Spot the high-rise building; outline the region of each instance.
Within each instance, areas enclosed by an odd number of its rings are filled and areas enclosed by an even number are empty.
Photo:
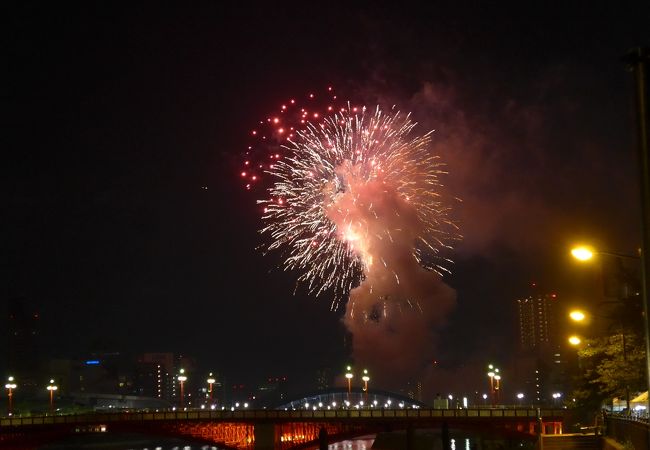
[[[23,298],[15,298],[9,301],[7,319],[8,343],[8,355],[7,368],[10,374],[20,380],[21,388],[26,391],[35,389],[39,386],[38,371],[40,362],[39,357],[40,314],[28,305]]]
[[[558,340],[557,325],[557,294],[534,294],[522,299],[517,299],[519,323],[519,339],[520,349],[525,351],[539,349],[546,347],[551,347],[556,344]]]
[[[145,353],[138,358],[138,379],[139,394],[164,399],[170,401],[175,397],[175,359],[173,353]]]
[[[556,293],[543,293],[535,290],[528,296],[517,300],[519,347],[514,367],[514,388],[534,403],[551,403],[554,395],[563,394],[565,382],[565,365],[562,355],[561,336],[559,322],[560,304]]]

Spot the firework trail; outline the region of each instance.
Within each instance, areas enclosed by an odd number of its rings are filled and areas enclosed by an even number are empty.
[[[303,128],[291,128],[292,135],[281,144],[283,153],[272,154],[274,160],[264,171],[274,179],[269,198],[262,200],[264,226],[261,232],[271,238],[265,250],[282,252],[284,269],[298,273],[297,286],[306,286],[310,293],[333,292],[332,309],[347,301],[343,322],[352,334],[354,358],[392,382],[405,382],[409,376],[420,373],[434,357],[437,335],[455,301],[455,292],[441,280],[451,263],[445,256],[452,242],[460,236],[451,219],[440,177],[445,174],[444,165],[430,150],[432,132],[417,136],[413,131],[416,125],[407,114],[396,112],[384,113],[379,107],[370,113],[364,108],[334,108],[337,113],[303,123]]]

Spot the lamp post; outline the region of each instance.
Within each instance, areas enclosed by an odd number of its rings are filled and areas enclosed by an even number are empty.
[[[622,322],[620,325],[620,331],[622,347],[622,357],[624,368],[627,368],[627,358],[626,337],[624,328]],[[583,323],[587,319],[587,315],[584,311],[580,310],[574,310],[569,313],[569,317],[575,322],[579,323]],[[629,386],[627,382],[625,384],[625,392],[626,408],[628,415],[630,411],[630,395]],[[571,339],[578,339],[575,345],[579,345],[581,341],[576,336],[572,336],[569,340],[572,345]],[[608,317],[602,316],[596,316],[606,318]]]
[[[554,400],[554,404],[556,407],[559,400],[562,396],[562,394],[557,392],[555,393],[553,393],[552,396]]]
[[[650,280],[650,261],[647,256],[650,249],[650,119],[648,112],[650,105],[650,93],[648,87],[648,72],[650,64],[650,48],[637,47],[628,52],[625,58],[626,66],[634,75],[636,87],[637,124],[638,136],[637,142],[639,167],[639,184],[641,192],[641,221],[642,239],[641,262],[641,289],[643,302],[645,347],[646,351],[646,379],[648,392],[650,393],[650,296],[648,284]],[[649,396],[646,411],[650,411],[650,396]],[[650,428],[646,435],[650,443]]]
[[[646,279],[644,273],[644,266],[645,264],[642,252],[641,257],[639,256],[615,252],[600,251],[588,246],[580,246],[572,249],[571,254],[577,259],[581,261],[589,261],[597,255],[600,255],[617,258],[619,261],[623,258],[636,260],[640,260],[642,266],[641,287],[643,298],[645,338],[646,375],[650,375],[650,342],[648,339],[647,296]],[[624,366],[627,362],[626,337],[622,321],[620,322],[620,332],[622,340],[622,355]],[[570,318],[576,322],[583,322],[586,317],[583,311],[575,310],[570,312]],[[628,414],[630,413],[630,396],[628,383],[626,381],[625,386],[626,409]],[[648,387],[650,390],[650,380],[648,380]],[[622,303],[622,299],[618,297],[619,302]]]
[[[363,372],[362,380],[364,381],[364,386],[363,390],[365,394],[365,399],[367,403],[368,399],[368,382],[370,379],[367,369],[364,369]]]
[[[209,396],[210,402],[212,405],[213,401],[213,385],[216,381],[216,379],[214,378],[212,373],[209,373],[209,376],[207,380],[206,380],[209,386]]]
[[[642,204],[643,226],[643,247],[639,251],[639,255],[634,255],[596,250],[588,246],[580,246],[571,250],[571,254],[580,261],[588,261],[597,255],[638,260],[641,265],[641,287],[644,327],[647,388],[650,392],[650,324],[648,316],[650,312],[650,298],[648,284],[650,280],[650,262],[645,255],[650,249],[650,204],[650,175],[649,171],[650,165],[650,155],[648,149],[647,123],[644,126],[645,133],[641,133],[642,121],[648,122],[647,113],[647,104],[641,101],[641,95],[639,91],[639,114],[645,116],[645,120],[640,119],[640,152],[642,159],[642,181],[643,199]],[[639,54],[638,70],[644,73],[643,65],[648,63],[649,53],[646,48],[643,63]],[[643,83],[639,82],[639,89],[641,92]],[[650,412],[650,402],[647,408]],[[643,108],[643,114],[640,113]]]
[[[495,390],[496,403],[499,404],[500,398],[500,385],[501,375],[497,373],[494,377],[495,381],[496,381]],[[495,369],[496,372],[498,372],[498,369]]]
[[[55,383],[55,379],[50,379],[50,383],[47,387],[48,392],[49,390],[50,404],[50,413],[54,415],[54,393],[58,388],[59,387],[54,384]]]
[[[501,379],[501,375],[499,373],[499,369],[493,366],[495,364],[488,364],[488,377],[490,377],[490,394],[492,397],[492,406],[496,406],[497,396],[497,391],[499,388],[499,383]]]
[[[184,383],[187,379],[187,376],[184,375],[185,371],[185,370],[181,368],[179,372],[179,374],[177,378],[180,384],[180,405],[182,409],[184,406]]]
[[[13,412],[13,390],[15,390],[17,386],[16,384],[13,376],[9,376],[5,385],[5,387],[8,391],[8,415],[12,416]]]
[[[348,365],[346,368],[345,378],[347,379],[348,389],[348,393],[347,398],[348,402],[350,401],[351,391],[351,381],[353,377],[352,368]]]
[[[522,393],[518,393],[516,396],[519,401],[519,404],[521,407],[522,403],[524,397],[524,394]]]

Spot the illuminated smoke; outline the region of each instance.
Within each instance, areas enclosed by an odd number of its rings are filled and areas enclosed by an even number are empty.
[[[275,163],[268,172],[276,179],[268,199],[263,201],[265,226],[261,231],[271,237],[268,249],[284,252],[284,268],[299,272],[298,282],[317,295],[327,291],[333,292],[332,309],[348,298],[344,322],[353,335],[354,356],[358,361],[379,368],[389,358],[393,368],[413,373],[430,356],[435,344],[435,332],[454,303],[454,292],[441,281],[451,262],[445,254],[458,234],[448,215],[449,211],[439,177],[445,173],[443,164],[430,150],[431,133],[412,137],[415,124],[408,116],[395,112],[385,115],[378,107],[372,115],[362,111],[358,114],[348,109],[297,132],[285,148],[289,155]]]

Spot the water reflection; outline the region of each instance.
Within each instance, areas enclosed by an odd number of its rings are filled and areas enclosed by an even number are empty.
[[[370,450],[375,440],[375,436],[364,436],[362,437],[343,441],[328,445],[328,450]]]

